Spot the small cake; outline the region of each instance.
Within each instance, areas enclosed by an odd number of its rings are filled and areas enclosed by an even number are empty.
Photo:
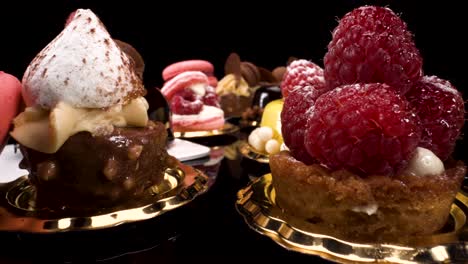
[[[403,242],[409,237],[434,234],[445,226],[449,217],[451,207],[466,172],[463,162],[454,160],[451,155],[464,123],[464,102],[462,96],[451,83],[434,76],[422,76],[422,59],[404,22],[387,7],[364,6],[356,9],[344,16],[335,30],[324,59],[325,67],[324,71],[311,62],[304,61],[288,68],[282,87],[286,97],[281,115],[283,139],[290,150],[270,156],[270,164],[277,203],[297,226],[306,230],[358,242]],[[377,50],[389,58],[385,60],[368,52]]]
[[[96,209],[139,200],[152,194],[151,187],[162,182],[166,168],[175,166],[176,160],[167,154],[165,147],[167,134],[163,124],[149,121],[147,112],[148,104],[144,98],[145,90],[132,61],[113,40],[99,19],[92,11],[80,9],[71,15],[63,31],[46,47],[37,55],[28,67],[23,77],[23,95],[28,107],[14,119],[14,129],[10,135],[20,143],[24,158],[20,165],[29,171],[29,179],[36,189],[36,206],[54,209]]]
[[[0,112],[2,113],[2,117],[0,120],[0,154],[6,142],[8,137],[8,132],[11,126],[13,118],[17,115],[21,99],[21,83],[17,78],[10,74],[0,71]]]
[[[255,99],[256,97],[258,100],[257,89],[266,88],[273,86],[278,86],[281,81],[282,74],[283,67],[279,67],[275,69],[274,74],[266,69],[258,66],[250,62],[240,60],[240,58],[237,53],[232,53],[227,59],[225,65],[225,75],[219,82],[216,88],[216,92],[220,99],[220,103],[226,117],[248,117],[242,115],[250,108],[257,106],[257,108],[263,108],[266,104],[262,105],[258,105]],[[279,97],[274,98],[269,101],[280,98]]]
[[[188,61],[192,63],[190,69],[198,69],[200,70],[185,71],[187,68],[185,62],[180,62],[169,66],[164,71],[164,75],[171,76],[161,89],[161,91],[170,105],[172,111],[172,115],[171,119],[172,127],[175,132],[206,131],[220,129],[224,126],[224,112],[220,107],[218,98],[213,87],[209,85],[210,81],[205,70],[201,71],[208,62],[202,61]]]

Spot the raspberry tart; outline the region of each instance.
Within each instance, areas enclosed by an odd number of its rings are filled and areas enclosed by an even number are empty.
[[[464,103],[461,95],[451,83],[434,76],[422,76],[422,60],[405,23],[387,7],[364,6],[356,9],[344,16],[335,30],[326,55],[323,82],[310,82],[320,70],[292,70],[286,73],[285,80],[296,78],[295,85],[287,87],[294,81],[283,82],[286,97],[281,115],[283,139],[290,150],[269,157],[277,204],[293,219],[306,219],[300,227],[310,231],[322,233],[353,241],[368,242],[401,242],[407,237],[433,234],[444,227],[449,216],[451,205],[461,185],[466,169],[463,162],[454,160],[451,155],[464,123]],[[313,64],[303,62],[301,67],[308,67]]]

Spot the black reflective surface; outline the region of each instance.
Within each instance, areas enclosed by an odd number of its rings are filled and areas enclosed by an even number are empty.
[[[260,164],[250,160],[232,156],[232,148],[236,146],[235,137],[225,138],[210,142],[205,138],[202,143],[214,145],[210,157],[186,162],[203,171],[208,175],[216,179],[209,191],[188,204],[150,220],[127,224],[104,230],[60,233],[43,235],[7,232],[0,233],[0,237],[3,244],[0,253],[0,263],[30,263],[39,261],[72,263],[176,263],[188,258],[195,263],[210,261],[225,261],[226,259],[251,262],[252,258],[264,261],[270,261],[285,257],[292,260],[324,261],[317,257],[287,251],[269,239],[258,234],[250,229],[235,209],[235,205],[237,191],[248,183],[250,179],[269,172],[268,164]],[[230,143],[226,146],[219,146],[220,140]]]

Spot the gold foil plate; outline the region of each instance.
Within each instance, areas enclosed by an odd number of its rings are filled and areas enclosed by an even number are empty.
[[[179,164],[177,168],[166,169],[163,183],[152,187],[149,195],[140,203],[129,203],[129,205],[119,205],[114,208],[107,208],[91,215],[87,213],[82,216],[67,217],[67,211],[62,212],[59,217],[51,217],[51,212],[46,209],[35,209],[34,187],[29,182],[25,175],[12,182],[0,185],[0,231],[6,231],[36,233],[48,233],[83,230],[94,230],[113,227],[121,224],[128,223],[154,218],[188,203],[204,192],[209,188],[209,179],[206,175],[190,166]]]
[[[269,155],[265,153],[260,152],[254,149],[248,142],[244,141],[242,141],[239,145],[239,152],[241,153],[243,157],[262,163],[269,163]]]
[[[266,174],[239,191],[236,206],[237,211],[242,215],[250,228],[261,234],[269,237],[278,244],[287,249],[307,254],[316,255],[328,260],[345,263],[365,263],[372,262],[395,263],[468,263],[468,228],[467,224],[468,206],[468,195],[462,191],[458,193],[451,209],[451,227],[443,233],[439,233],[431,236],[417,238],[417,245],[377,244],[365,244],[346,241],[329,236],[304,231],[287,222],[288,218],[275,203],[275,191],[273,187],[271,174]]]
[[[226,122],[222,128],[221,129],[205,131],[198,131],[178,132],[174,132],[174,137],[179,138],[187,138],[185,139],[194,138],[199,138],[210,137],[233,134],[238,131],[239,131],[239,127],[230,123]]]

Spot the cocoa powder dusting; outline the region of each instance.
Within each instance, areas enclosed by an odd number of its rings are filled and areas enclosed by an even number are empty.
[[[38,66],[39,66],[37,62],[32,62],[34,63],[32,68],[31,71],[33,73],[36,71]]]

